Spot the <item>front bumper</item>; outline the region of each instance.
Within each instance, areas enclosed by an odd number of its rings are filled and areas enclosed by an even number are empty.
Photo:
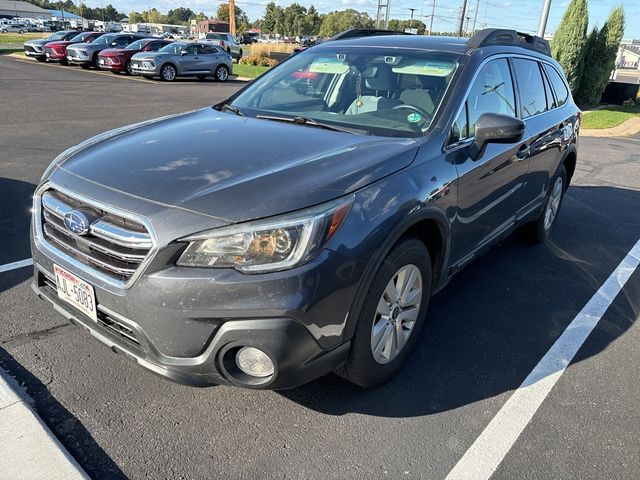
[[[134,74],[140,75],[153,76],[160,76],[160,66],[156,64],[152,67],[144,67],[134,64],[133,63],[131,68]]]
[[[124,354],[145,368],[156,374],[178,383],[196,387],[204,387],[219,384],[230,384],[242,387],[266,389],[287,389],[306,383],[339,367],[345,360],[350,344],[346,342],[330,350],[321,349],[307,329],[291,318],[270,318],[235,320],[226,322],[219,327],[203,352],[194,357],[179,358],[167,356],[160,353],[139,326],[112,312],[100,316],[97,323],[59,300],[55,292],[37,265],[32,288],[37,295],[48,302],[69,321],[87,329],[91,335],[116,353]],[[245,345],[255,347],[267,353],[274,363],[276,372],[267,379],[250,379],[232,367],[232,360],[237,350]],[[109,319],[119,326],[130,329],[138,340],[137,345],[122,339],[123,335],[102,319]]]
[[[33,47],[29,48],[25,48],[24,50],[24,54],[29,57],[40,58],[45,58],[45,52],[43,51],[36,51],[32,49]]]
[[[67,53],[67,59],[68,63],[72,64],[83,65],[90,65],[92,62],[92,58],[78,55],[71,54]]]

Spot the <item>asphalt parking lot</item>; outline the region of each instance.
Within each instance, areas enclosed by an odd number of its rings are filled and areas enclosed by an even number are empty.
[[[332,375],[287,392],[249,391],[225,386],[197,389],[176,385],[154,376],[98,344],[83,329],[69,324],[35,297],[29,286],[31,268],[0,272],[0,366],[15,376],[35,402],[36,410],[92,478],[445,478],[558,338],[640,238],[640,139],[582,138],[575,180],[567,195],[552,240],[545,246],[531,246],[514,235],[467,268],[433,299],[420,343],[400,375],[376,390],[362,390]],[[31,195],[48,163],[64,149],[100,132],[141,120],[210,105],[226,98],[243,84],[188,81],[172,84],[131,80],[113,75],[38,64],[0,57],[0,266],[29,258],[29,215]],[[640,348],[640,273],[635,271],[495,471],[495,479],[636,479],[640,468]]]

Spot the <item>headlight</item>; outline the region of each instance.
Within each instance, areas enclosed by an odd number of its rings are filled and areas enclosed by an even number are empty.
[[[177,262],[179,266],[233,268],[246,273],[257,273],[289,269],[307,262],[315,256],[326,242],[339,228],[348,213],[353,201],[353,195],[346,198],[306,210],[269,219],[244,223],[212,230],[180,240],[190,243]]]

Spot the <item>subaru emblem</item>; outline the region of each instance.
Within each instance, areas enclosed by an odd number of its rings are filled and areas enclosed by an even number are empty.
[[[67,229],[74,234],[79,235],[85,235],[89,230],[91,222],[87,215],[83,212],[79,210],[72,210],[64,215],[64,224]]]

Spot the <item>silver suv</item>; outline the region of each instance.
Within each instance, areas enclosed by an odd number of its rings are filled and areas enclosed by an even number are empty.
[[[219,47],[204,43],[176,42],[168,45],[156,52],[141,52],[133,56],[131,60],[131,72],[149,79],[157,77],[165,81],[172,81],[181,76],[195,76],[202,80],[211,75],[218,81],[226,81],[232,72],[232,57]]]
[[[235,59],[239,62],[243,55],[243,51],[241,46],[232,34],[228,33],[220,33],[212,32],[206,34],[205,41],[208,43],[218,46],[224,50]]]

